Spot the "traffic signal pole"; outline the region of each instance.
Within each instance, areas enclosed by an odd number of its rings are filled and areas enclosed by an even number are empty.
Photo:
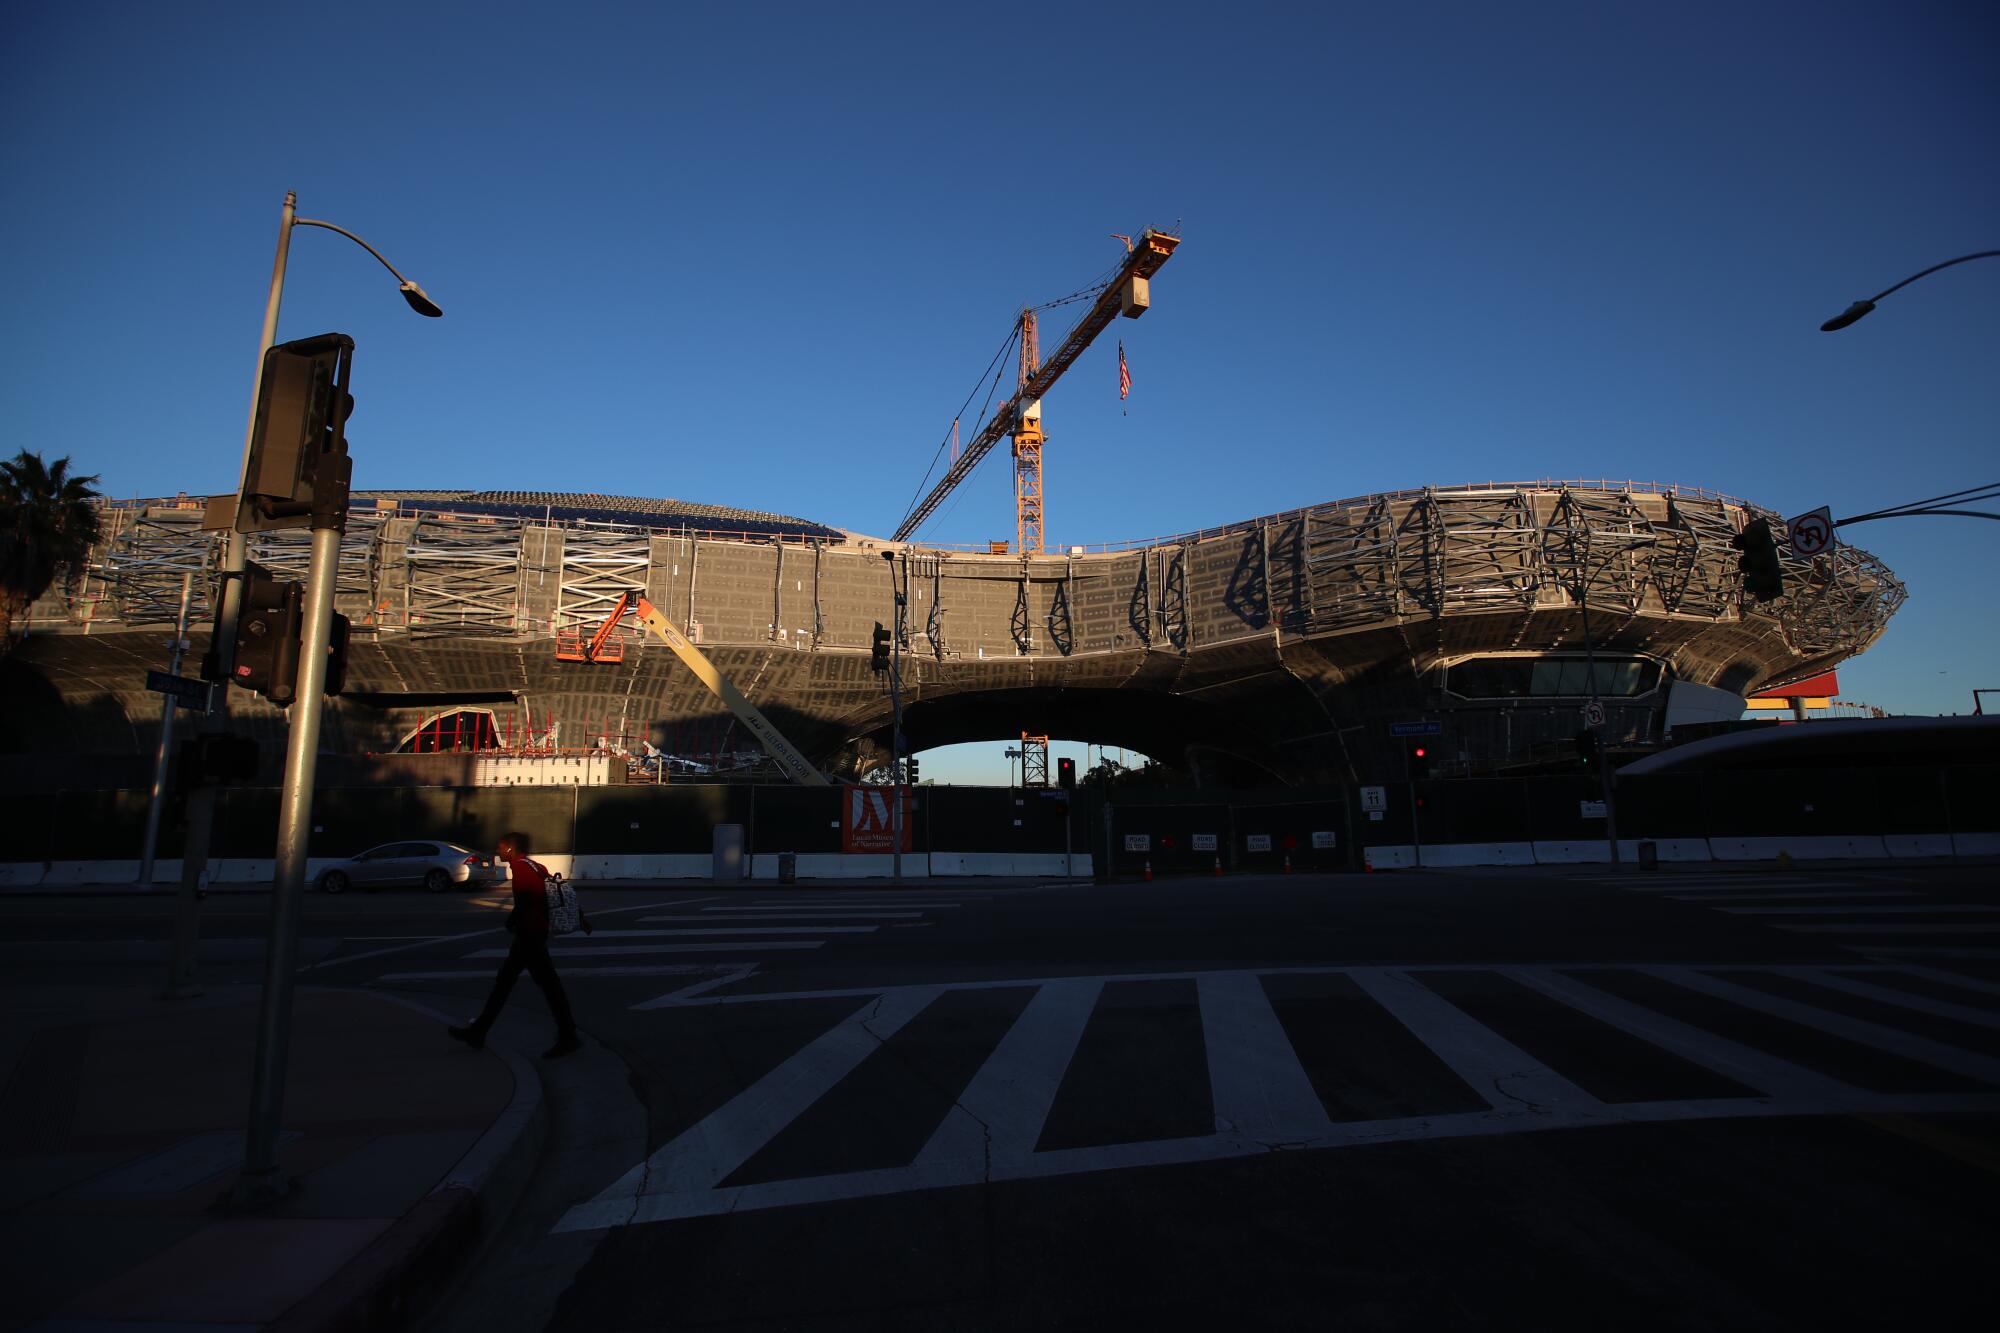
[[[297,675],[297,696],[292,706],[280,807],[276,870],[244,1167],[231,1196],[237,1204],[255,1206],[288,1192],[277,1161],[297,961],[299,921],[306,874],[315,773],[338,565],[339,545],[346,517],[344,489],[337,513],[315,515]]]

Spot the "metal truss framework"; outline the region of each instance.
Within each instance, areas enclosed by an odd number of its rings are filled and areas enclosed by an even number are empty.
[[[1303,618],[1313,631],[1335,631],[1408,618],[1572,605],[1584,600],[1634,617],[1644,612],[1728,622],[1744,617],[1736,555],[1728,541],[1749,518],[1763,516],[1782,532],[1777,515],[1710,495],[1564,485],[1548,488],[1429,489],[1410,495],[1365,497],[1304,511],[1309,610]],[[1858,650],[1874,640],[1906,597],[1905,589],[1873,555],[1844,546],[1811,561],[1785,560],[1787,595],[1768,609],[1751,606],[1749,614],[1774,619],[1790,651],[1807,659]]]
[[[1196,541],[1247,538],[1256,549],[1246,588],[1287,633],[1321,633],[1495,611],[1527,617],[1588,601],[1614,615],[1761,622],[1806,662],[1857,651],[1876,639],[1907,594],[1876,557],[1845,545],[1809,561],[1785,557],[1786,596],[1771,605],[1744,607],[1731,537],[1753,516],[1784,526],[1775,514],[1708,491],[1633,484],[1525,483],[1412,491],[1338,501],[1200,535],[1161,541],[1142,552],[1125,615],[1140,644],[1188,648],[1191,614],[1188,563]],[[338,587],[343,603],[388,628],[540,635],[600,622],[623,590],[646,584],[652,528],[594,521],[454,518],[406,508],[394,511],[355,510],[343,543]],[[172,622],[182,571],[196,574],[194,616],[207,619],[218,543],[191,505],[110,508],[106,535],[74,600],[101,602],[128,625]],[[1074,591],[1064,579],[1044,621],[1048,642],[1037,643],[1025,560],[1018,576],[1010,636],[1018,654],[1072,651]],[[922,620],[896,626],[900,637],[921,632],[932,655],[945,657],[941,569],[936,556],[917,550],[903,578],[932,584]],[[301,576],[308,544],[300,532],[254,536],[252,557],[280,576]],[[814,546],[812,639],[816,648],[825,631],[820,602],[821,549]]]

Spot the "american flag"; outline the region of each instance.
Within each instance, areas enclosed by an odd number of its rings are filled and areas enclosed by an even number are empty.
[[[1121,339],[1119,345],[1119,377],[1120,397],[1122,401],[1128,398],[1131,385],[1131,379]]]

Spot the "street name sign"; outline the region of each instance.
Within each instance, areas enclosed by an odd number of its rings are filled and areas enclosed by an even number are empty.
[[[1787,524],[1792,552],[1795,557],[1808,558],[1825,552],[1834,545],[1834,526],[1829,506],[1822,507],[1790,519]]]
[[[212,684],[207,681],[191,679],[155,670],[148,670],[146,680],[146,687],[149,691],[163,694],[176,700],[179,705],[195,711],[208,712],[212,701]]]
[[[1404,722],[1391,724],[1390,731],[1393,736],[1419,736],[1440,734],[1441,724],[1437,721],[1421,721],[1419,722]]]

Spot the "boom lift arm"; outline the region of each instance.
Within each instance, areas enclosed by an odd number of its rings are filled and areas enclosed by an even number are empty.
[[[805,786],[830,786],[829,780],[784,738],[777,728],[724,677],[702,651],[675,628],[644,596],[630,593],[636,617],[645,628],[663,641],[702,683],[731,710],[791,779]],[[607,621],[606,630],[616,621]]]
[[[1007,401],[961,454],[938,485],[916,505],[895,532],[893,540],[904,541],[923,525],[999,439],[1026,427],[1034,438],[1034,545],[1040,550],[1039,471],[1039,400],[1104,328],[1121,312],[1131,319],[1143,314],[1149,303],[1148,283],[1152,275],[1170,258],[1179,242],[1179,237],[1149,229],[1136,239],[1123,265],[1060,345],[1039,367],[1032,366],[1033,355],[1024,343],[1022,382],[1015,395]]]

